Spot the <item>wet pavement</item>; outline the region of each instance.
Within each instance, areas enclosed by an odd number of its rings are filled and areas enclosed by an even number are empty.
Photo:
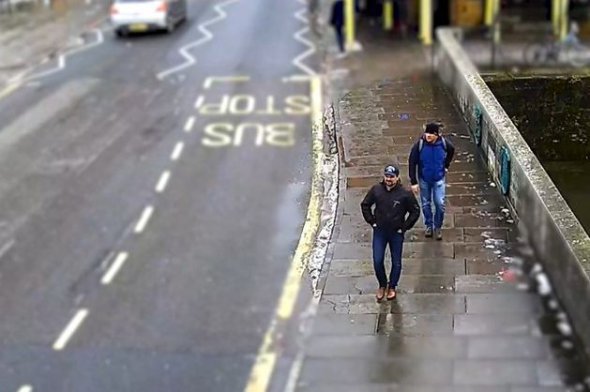
[[[333,78],[336,91],[347,91],[340,99],[336,98],[345,189],[341,189],[340,210],[333,241],[333,251],[324,268],[323,290],[315,323],[305,344],[305,355],[297,387],[297,391],[413,391],[503,391],[508,392],[586,390],[590,388],[587,360],[578,349],[565,315],[556,301],[538,282],[543,272],[518,241],[518,231],[504,206],[499,190],[491,183],[475,146],[470,140],[468,131],[441,85],[429,72],[428,52],[411,42],[406,45],[373,39],[374,43],[363,41],[364,51],[332,65],[333,69],[347,69],[347,79]],[[376,303],[377,282],[372,271],[370,229],[361,216],[360,202],[369,187],[378,180],[383,166],[392,162],[400,163],[403,179],[407,178],[407,157],[412,143],[420,135],[423,122],[440,119],[445,125],[445,135],[456,145],[456,155],[448,177],[446,216],[442,242],[424,238],[422,221],[406,235],[402,275],[396,301]]]

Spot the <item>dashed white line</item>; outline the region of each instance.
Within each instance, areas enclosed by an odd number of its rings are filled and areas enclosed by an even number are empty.
[[[184,128],[184,131],[188,133],[189,132],[191,132],[194,126],[195,122],[195,118],[196,117],[192,116],[188,118]]]
[[[168,171],[165,171],[161,175],[156,187],[156,192],[161,193],[165,190],[172,172]]]
[[[32,386],[28,385],[24,385],[20,387],[17,392],[32,392],[33,390]]]
[[[195,103],[195,108],[198,109],[200,108],[203,102],[204,98],[201,94],[197,99]]]
[[[178,160],[181,155],[184,148],[184,143],[182,142],[178,142],[175,146],[175,147],[170,158],[173,162],[174,161]]]
[[[143,231],[147,225],[149,220],[151,217],[153,213],[154,209],[152,206],[146,206],[136,226],[135,227],[135,233],[139,233],[143,232]]]
[[[78,311],[53,345],[53,349],[57,351],[63,350],[66,346],[69,341],[76,331],[80,326],[89,313],[87,309],[79,309]]]
[[[110,284],[127,259],[129,254],[125,252],[120,252],[117,257],[107,272],[103,277],[101,281],[102,285],[106,285]]]

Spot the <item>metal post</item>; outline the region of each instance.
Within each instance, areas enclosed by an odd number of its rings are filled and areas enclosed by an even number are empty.
[[[345,18],[346,46],[349,50],[354,47],[355,39],[355,7],[354,0],[345,0]]]
[[[500,0],[490,0],[494,2],[493,7],[493,14],[492,37],[492,68],[496,68],[496,61],[497,47],[501,40],[500,7]]]
[[[431,45],[433,37],[432,14],[432,0],[420,0],[420,37],[424,45]]]
[[[393,5],[392,0],[385,0],[383,3],[383,16],[384,30],[389,31],[393,29],[394,25]]]
[[[564,40],[568,33],[569,23],[569,0],[561,0],[561,10],[560,17],[561,15],[560,32],[560,39]]]
[[[501,8],[500,10],[501,3],[500,5],[500,0],[494,0],[494,35],[493,39],[496,44],[500,43],[501,39],[501,32],[500,16]]]

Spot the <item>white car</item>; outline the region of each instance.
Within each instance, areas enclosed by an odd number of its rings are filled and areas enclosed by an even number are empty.
[[[186,19],[187,11],[187,4],[186,0],[114,0],[110,12],[110,19],[117,35],[120,36],[130,33],[151,31],[156,30],[164,30],[171,33],[177,25]]]

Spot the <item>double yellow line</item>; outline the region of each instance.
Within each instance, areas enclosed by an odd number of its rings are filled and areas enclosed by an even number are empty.
[[[309,257],[312,251],[316,236],[320,223],[320,210],[322,197],[321,186],[321,166],[323,159],[323,141],[322,105],[321,78],[314,75],[311,79],[311,101],[312,105],[311,116],[313,140],[312,144],[313,162],[313,168],[310,200],[308,206],[306,220],[284,284],[282,292],[274,315],[269,327],[264,336],[244,392],[266,392],[272,377],[279,353],[276,344],[277,338],[281,329],[292,316],[301,286],[302,276],[307,266]]]

